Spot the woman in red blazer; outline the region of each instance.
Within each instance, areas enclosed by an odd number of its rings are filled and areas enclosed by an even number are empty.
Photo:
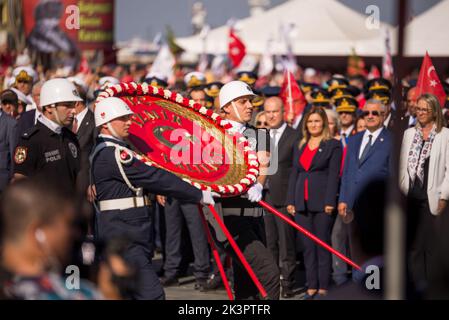
[[[330,244],[332,227],[334,220],[333,214],[336,207],[342,152],[341,143],[330,135],[327,116],[324,109],[320,107],[313,107],[305,116],[303,123],[303,138],[295,152],[292,173],[289,180],[287,212],[295,216],[296,222],[304,227],[324,241]],[[317,245],[307,237],[303,237],[304,249],[304,257],[308,289],[305,298],[310,300],[315,294],[326,295],[331,276],[332,262],[331,254]]]

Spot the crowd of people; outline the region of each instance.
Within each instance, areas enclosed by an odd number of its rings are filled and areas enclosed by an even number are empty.
[[[389,79],[331,74],[310,69],[296,74],[298,84],[307,101],[303,112],[292,117],[280,93],[282,76],[276,73],[261,82],[254,71],[231,72],[218,79],[207,73],[180,69],[172,79],[146,71],[146,66],[107,66],[81,73],[41,69],[17,64],[4,73],[0,117],[1,262],[0,267],[0,298],[12,299],[165,299],[164,287],[176,286],[192,262],[196,289],[206,294],[224,286],[213,258],[201,215],[205,214],[236,299],[266,299],[294,298],[300,286],[306,288],[302,299],[382,298],[383,288],[371,291],[364,287],[365,270],[369,265],[384,266],[384,221],[387,181],[395,168],[392,129],[400,127],[403,137],[399,167],[399,185],[407,200],[407,293],[413,297],[447,297],[448,292],[440,288],[436,296],[432,290],[447,274],[443,249],[449,191],[449,131],[446,127],[446,109],[432,93],[417,96],[414,79],[406,79],[401,101],[393,101],[394,87]],[[199,190],[170,172],[143,164],[128,139],[133,112],[122,99],[111,97],[95,103],[98,93],[115,84],[132,81],[172,89],[213,110],[232,125],[230,133],[237,132],[249,138],[260,163],[260,175],[247,192],[239,196],[222,198],[212,192]],[[355,269],[256,204],[262,199],[363,268]],[[212,221],[207,205],[214,206],[266,292],[261,294],[217,224]],[[66,268],[72,265],[79,267],[81,282],[69,283]],[[163,254],[163,267],[157,271],[152,261],[155,252]],[[297,268],[305,270],[305,280],[298,280]],[[346,289],[350,285],[359,288],[351,294]]]

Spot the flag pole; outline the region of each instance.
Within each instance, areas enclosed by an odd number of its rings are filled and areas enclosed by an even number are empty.
[[[262,285],[251,267],[241,251],[229,231],[220,217],[216,211],[213,205],[208,206],[214,218],[217,222],[227,238],[235,253],[244,267],[263,298],[267,298],[267,294],[266,291]]]
[[[384,299],[393,300],[401,300],[405,298],[405,287],[406,257],[405,253],[406,249],[405,243],[406,235],[406,217],[403,209],[405,205],[404,197],[399,189],[398,183],[399,179],[399,160],[402,140],[402,136],[406,126],[405,122],[400,122],[393,127],[393,147],[392,151],[393,163],[393,169],[390,173],[387,188],[387,204],[385,212],[384,229],[385,229],[384,244],[385,242],[384,254],[387,268],[385,268],[386,275],[384,278],[385,294]],[[398,29],[397,56],[395,60],[396,64],[394,68],[396,75],[394,79],[395,88],[394,93],[394,99],[401,116],[404,116],[405,111],[401,106],[403,100],[401,80],[405,74],[403,53],[406,34],[405,26],[408,4],[408,0],[400,0],[398,3],[398,18],[399,24]]]
[[[288,83],[288,95],[289,109],[289,113],[293,113],[292,95],[291,84],[290,72],[287,67],[286,73],[287,71]]]
[[[206,233],[207,239],[211,248],[212,253],[217,266],[218,267],[221,278],[226,290],[228,297],[230,301],[233,301],[234,299],[226,274],[226,273],[221,262],[221,260],[213,239],[202,208],[202,205],[198,204],[199,212],[204,229]]]
[[[313,241],[341,259],[356,269],[361,271],[361,267],[351,260],[339,252],[317,237],[311,233],[306,229],[300,226],[287,217],[285,216],[267,203],[261,200],[258,204],[290,225],[299,231],[304,235],[309,238]]]

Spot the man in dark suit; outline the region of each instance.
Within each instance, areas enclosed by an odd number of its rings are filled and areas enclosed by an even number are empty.
[[[354,203],[359,191],[363,189],[367,184],[375,179],[381,179],[387,177],[390,171],[392,139],[390,132],[383,126],[385,107],[381,101],[373,99],[367,101],[363,109],[363,114],[366,124],[366,130],[355,135],[349,139],[347,152],[345,160],[339,199],[338,212],[344,218],[353,208]]]
[[[86,95],[84,90],[79,86],[75,84],[79,92],[82,101],[78,101],[75,106],[75,114],[71,129],[76,135],[80,146],[81,154],[81,166],[77,182],[77,190],[82,194],[86,194],[86,191],[90,191],[89,198],[93,197],[92,191],[89,187],[90,183],[90,176],[89,178],[90,167],[89,156],[91,152],[98,134],[98,132],[95,126],[95,121],[93,112],[88,109],[86,103]]]
[[[290,217],[286,210],[286,196],[288,189],[288,182],[291,171],[294,151],[298,144],[299,136],[299,132],[288,126],[284,120],[284,109],[282,101],[279,97],[270,97],[265,102],[264,108],[267,122],[270,128],[271,148],[270,171],[268,177],[268,191],[266,195],[266,201],[276,208],[285,215]],[[295,237],[295,232],[293,228],[273,215],[268,213],[264,218],[267,241],[267,246],[271,251],[276,262],[280,264],[282,297],[287,298],[294,296],[293,287],[296,262]]]
[[[16,145],[16,120],[4,112],[0,108],[0,195],[4,189],[5,189],[13,175],[13,163],[12,159]]]

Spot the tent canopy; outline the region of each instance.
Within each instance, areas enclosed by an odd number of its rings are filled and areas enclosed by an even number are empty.
[[[411,56],[424,56],[427,49],[431,57],[449,57],[449,31],[447,33],[449,17],[449,0],[443,0],[425,12],[411,20],[406,29],[406,37],[404,49],[406,55]]]
[[[245,44],[249,54],[261,54],[267,50],[267,42],[271,39],[269,47],[272,54],[286,54],[287,48],[281,31],[282,25],[294,24],[294,29],[290,35],[294,55],[317,56],[346,56],[350,54],[353,47],[357,54],[363,56],[383,56],[385,49],[385,30],[389,30],[391,39],[390,43],[392,55],[396,53],[397,28],[386,23],[380,22],[377,28],[370,28],[370,17],[357,12],[334,0],[290,0],[259,15],[246,18],[239,21],[236,27],[239,36]],[[449,33],[445,32],[449,10],[449,0],[443,0],[430,9],[412,20],[406,27],[407,36],[404,50],[406,56],[423,56],[427,49],[432,57],[443,56],[449,56]],[[228,50],[228,39],[229,27],[225,25],[212,30],[208,34],[204,45],[200,35],[177,39],[178,43],[189,52],[200,54],[204,51],[210,54],[225,54]]]
[[[246,18],[239,21],[236,27],[239,35],[247,47],[247,52],[251,54],[261,54],[267,50],[267,43],[271,38],[270,49],[273,54],[285,54],[287,49],[281,30],[283,26],[293,24],[294,28],[290,35],[293,53],[297,55],[350,55],[352,47],[356,50],[357,54],[367,56],[378,56],[384,54],[384,28],[394,30],[390,25],[380,22],[378,28],[368,28],[369,18],[357,12],[334,0],[290,0],[259,15]],[[227,53],[229,27],[225,25],[210,31],[207,37],[205,47],[200,36],[181,38],[177,40],[180,45],[191,52],[200,53],[205,49],[206,53],[213,54],[220,54]]]

